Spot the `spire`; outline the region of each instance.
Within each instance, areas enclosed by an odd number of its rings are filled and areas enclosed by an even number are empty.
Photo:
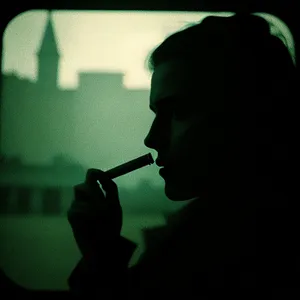
[[[53,56],[59,56],[59,53],[58,48],[56,42],[56,38],[54,29],[53,24],[53,20],[51,12],[49,11],[45,28],[43,37],[40,48],[37,53],[38,56],[48,56],[46,57]]]

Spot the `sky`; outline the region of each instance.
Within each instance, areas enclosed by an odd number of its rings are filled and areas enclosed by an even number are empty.
[[[71,88],[77,86],[77,74],[81,71],[101,70],[122,71],[126,73],[124,85],[129,88],[150,87],[150,75],[144,67],[144,61],[149,52],[167,36],[182,28],[190,22],[197,22],[213,13],[189,12],[175,12],[169,13],[165,12],[101,11],[52,11],[53,21],[61,54],[60,70],[58,83],[61,88]],[[47,12],[43,10],[31,10],[18,15],[8,24],[3,36],[3,43],[2,72],[6,73],[14,70],[21,76],[35,79],[37,68],[34,54],[39,47],[47,19]],[[293,41],[289,31],[284,23],[271,15],[260,14],[275,23],[286,37],[292,48]],[[215,14],[217,15],[229,16],[233,13],[229,13]]]
[[[169,35],[183,28],[191,23],[198,22],[209,15],[218,15],[229,16],[233,13],[174,12],[120,11],[52,11],[52,18],[60,55],[60,59],[58,79],[58,88],[63,89],[76,89],[78,85],[78,73],[83,72],[110,72],[125,73],[123,86],[129,89],[150,88],[151,75],[145,66],[145,60],[149,53]],[[15,73],[22,78],[26,78],[35,81],[37,77],[37,60],[35,55],[40,46],[48,16],[48,12],[43,10],[31,10],[16,16],[8,25],[3,34],[2,69],[3,74]],[[127,107],[120,108],[121,115],[109,123],[103,123],[93,111],[85,111],[91,123],[93,116],[99,123],[94,135],[101,134],[98,130],[102,128],[102,141],[118,140],[117,148],[123,149],[127,138],[130,142],[131,148],[126,149],[126,153],[133,154],[128,156],[118,153],[111,155],[113,160],[105,160],[106,166],[114,167],[121,157],[124,162],[149,152],[156,158],[156,151],[151,151],[142,144],[144,136],[149,130],[152,121],[147,102],[142,120],[131,128],[140,128],[139,133],[135,133],[130,136],[112,137],[103,129],[110,128],[129,113]],[[90,147],[79,149],[71,155],[86,165],[92,165],[97,162],[99,153],[95,151],[101,147],[101,135],[97,144],[93,141],[95,152],[91,152]],[[270,29],[275,33],[279,30],[285,37],[291,52],[293,52],[293,40],[289,31],[283,22],[269,15],[261,15],[278,26]],[[57,154],[49,148],[48,153],[41,153],[38,157],[33,146],[30,156],[25,144],[21,146],[21,136],[18,142],[21,148],[27,149],[27,161],[44,162],[49,158]],[[92,139],[86,139],[86,144],[91,145]],[[112,149],[108,147],[106,150],[109,156]],[[78,127],[83,128],[85,124],[78,124]],[[2,146],[6,138],[2,137]]]
[[[100,12],[53,11],[52,16],[61,57],[58,83],[61,88],[72,88],[78,86],[77,75],[79,71],[90,71],[94,70],[124,72],[126,73],[124,85],[129,88],[150,88],[150,75],[144,67],[144,61],[148,53],[169,34],[182,28],[186,23],[199,21],[209,14],[199,13],[173,13],[127,12],[110,11]],[[36,79],[37,66],[34,54],[39,48],[47,18],[47,11],[37,10],[23,13],[14,18],[8,25],[3,36],[4,48],[2,69],[3,73],[14,71],[23,77]]]

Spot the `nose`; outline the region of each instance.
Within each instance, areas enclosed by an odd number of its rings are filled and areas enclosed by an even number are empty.
[[[164,144],[167,142],[166,139],[166,133],[158,123],[155,119],[145,139],[144,140],[144,145],[149,148],[155,149],[156,150],[164,148]]]
[[[146,134],[146,138],[144,140],[144,145],[149,148],[155,149],[155,145],[154,138],[155,138],[153,132],[153,127],[152,125],[147,135]]]

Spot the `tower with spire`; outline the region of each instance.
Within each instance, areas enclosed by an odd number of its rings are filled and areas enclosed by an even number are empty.
[[[59,60],[60,56],[56,41],[55,31],[53,25],[53,20],[51,12],[49,11],[46,24],[44,33],[39,50],[37,51],[38,63],[38,84],[42,86],[51,88],[52,89],[57,87],[58,72]]]

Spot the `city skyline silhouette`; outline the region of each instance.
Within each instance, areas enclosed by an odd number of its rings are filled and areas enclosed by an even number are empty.
[[[102,108],[110,109],[115,104],[105,101],[114,101],[120,105],[120,101],[134,101],[136,108],[138,103],[146,102],[149,95],[149,90],[129,90],[123,87],[122,81],[124,74],[87,72],[79,74],[79,84],[76,89],[68,90],[61,90],[57,84],[59,62],[61,54],[57,46],[55,31],[53,27],[51,15],[49,14],[41,44],[36,54],[38,61],[38,76],[35,82],[20,78],[14,74],[2,76],[3,87],[2,94],[3,98],[2,121],[2,145],[5,152],[14,155],[4,155],[0,171],[1,175],[1,214],[21,214],[41,214],[59,215],[66,212],[68,206],[72,199],[72,186],[83,180],[88,166],[75,159],[70,150],[80,144],[86,136],[92,135],[90,128],[93,124],[91,104],[97,106],[96,113],[98,119],[105,118],[110,112],[103,113]],[[58,150],[49,155],[50,160],[47,164],[31,163],[26,160],[26,152],[34,156],[43,155],[55,144]],[[78,122],[80,127],[87,125],[82,137],[73,133]],[[141,181],[143,188],[151,189],[149,178],[141,178],[135,182]],[[83,121],[75,118],[74,109],[85,116]],[[104,122],[100,120],[99,125],[95,130],[103,133]],[[106,130],[113,124],[106,120]],[[112,137],[118,134],[108,136],[115,143]],[[117,124],[122,127],[127,124]],[[87,146],[93,142],[92,138]],[[69,137],[72,133],[73,140]],[[23,150],[21,146],[23,141]],[[103,157],[100,161],[104,161]]]

